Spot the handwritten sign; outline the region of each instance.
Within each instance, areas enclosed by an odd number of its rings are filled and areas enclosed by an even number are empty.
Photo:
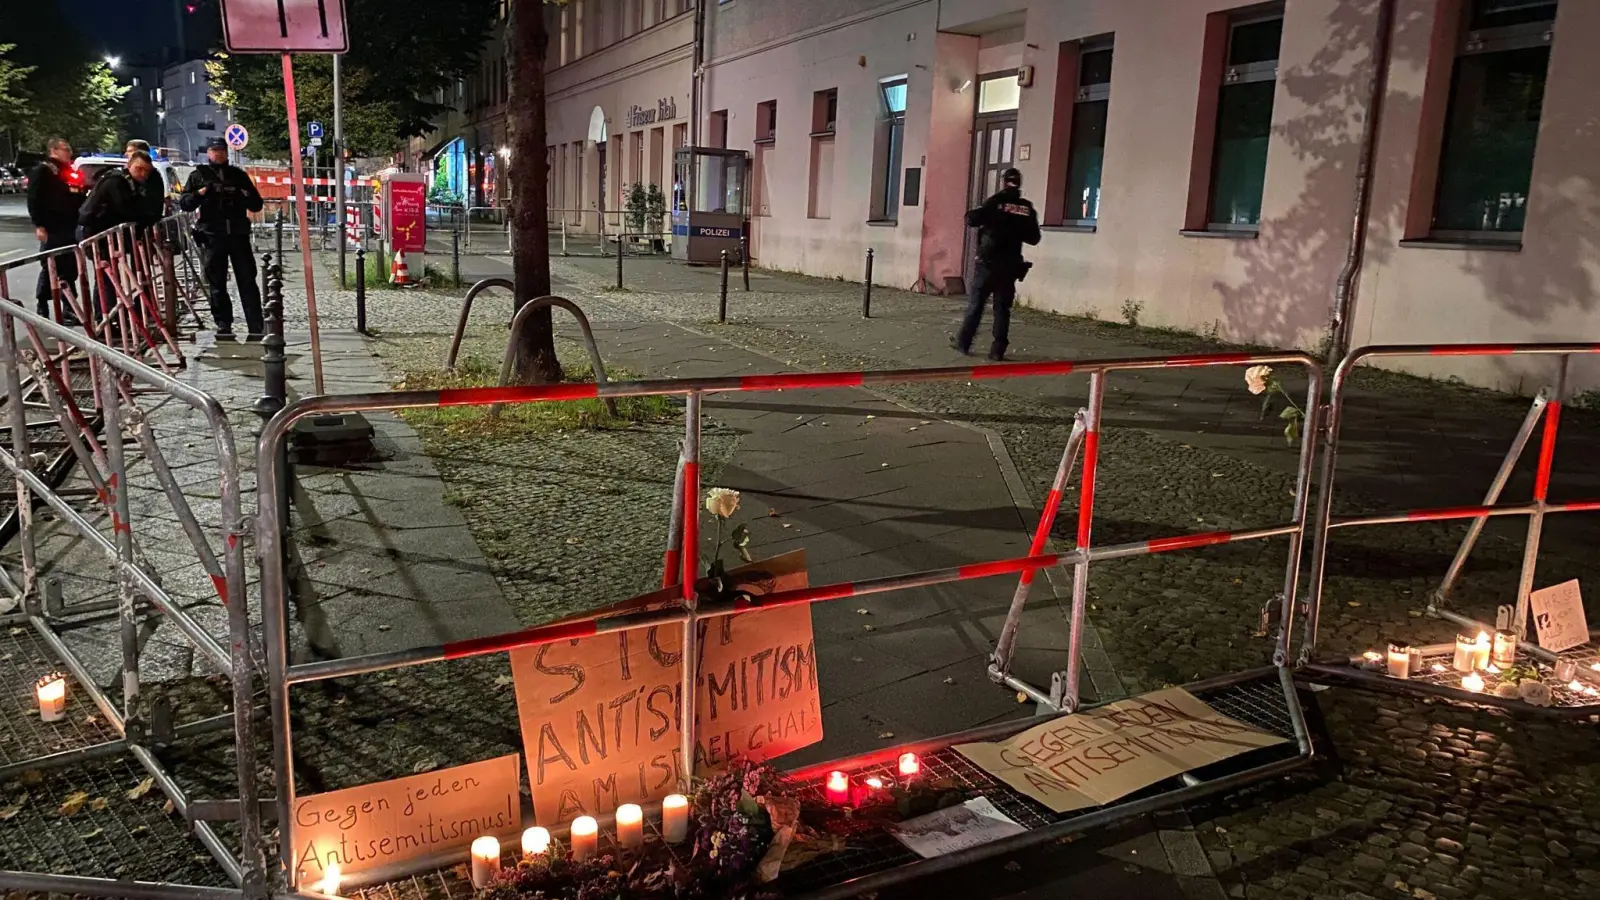
[[[297,798],[292,811],[294,819],[295,863],[303,883],[321,878],[326,865],[336,862],[345,874],[464,847],[479,835],[514,833],[521,825],[519,755],[511,755],[434,772]]]
[[[675,792],[686,770],[681,748],[682,626],[666,625],[513,651],[510,656],[536,819],[543,824],[566,822],[580,815],[607,813],[624,803],[647,803]],[[810,608],[796,605],[701,623],[697,672],[696,772],[713,771],[737,757],[767,759],[822,739],[822,726]],[[732,571],[752,595],[806,586],[803,553],[794,553]]]
[[[1574,580],[1530,593],[1530,600],[1539,645],[1546,650],[1558,653],[1588,643],[1589,635],[1579,582]]]
[[[956,745],[956,750],[993,775],[1059,813],[1103,805],[1139,789],[1190,770],[1252,750],[1284,743],[1283,739],[1224,716],[1180,688],[1171,688],[1111,704],[1086,713],[1056,718],[1001,742]]]

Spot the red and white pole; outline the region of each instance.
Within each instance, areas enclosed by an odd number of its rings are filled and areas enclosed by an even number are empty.
[[[317,394],[325,393],[318,316],[315,297],[314,273],[310,245],[309,226],[294,82],[291,55],[285,52],[282,57],[282,64],[288,122],[291,161],[292,191],[298,214],[300,244],[306,294],[315,390]]]

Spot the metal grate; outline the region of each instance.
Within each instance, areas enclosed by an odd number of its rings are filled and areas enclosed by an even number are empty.
[[[61,669],[60,663],[31,626],[7,626],[0,634],[0,765],[11,765],[35,758],[117,740],[119,736],[82,689],[74,687],[70,675],[65,717],[58,722],[42,722],[35,694],[35,683],[44,675]]]
[[[1516,662],[1521,666],[1533,666],[1539,671],[1542,681],[1551,689],[1552,707],[1577,709],[1600,706],[1600,656],[1593,647],[1585,646],[1562,654],[1562,658],[1576,662],[1580,669],[1578,690],[1574,690],[1566,683],[1558,683],[1554,676],[1554,667],[1524,653],[1519,653]],[[1393,679],[1398,682],[1408,681],[1455,689],[1464,701],[1470,702],[1475,694],[1462,688],[1463,673],[1453,669],[1453,651],[1423,655],[1419,670],[1408,679]],[[1480,673],[1485,683],[1483,693],[1492,695],[1500,684],[1499,668],[1491,665],[1487,671]],[[1388,677],[1385,668],[1368,669],[1371,674]]]

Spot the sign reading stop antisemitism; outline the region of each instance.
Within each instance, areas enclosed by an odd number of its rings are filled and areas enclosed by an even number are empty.
[[[281,53],[304,52],[343,53],[349,49],[344,0],[221,0],[226,50],[233,53]]]

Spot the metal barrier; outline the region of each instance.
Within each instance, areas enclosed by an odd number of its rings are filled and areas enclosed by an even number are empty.
[[[1193,777],[1158,795],[1115,804],[1089,815],[1030,816],[1024,836],[973,848],[931,863],[885,853],[867,854],[850,882],[821,885],[809,897],[844,897],[954,865],[1058,838],[1065,834],[1283,773],[1310,760],[1313,747],[1287,663],[1316,429],[1316,404],[1301,443],[1296,493],[1290,523],[1248,530],[1179,535],[1110,546],[1091,545],[1102,405],[1108,376],[1117,371],[1271,364],[1302,366],[1309,374],[1308,398],[1320,395],[1322,369],[1304,353],[1230,354],[1027,363],[868,372],[832,372],[670,380],[413,391],[302,398],[274,417],[262,431],[257,451],[258,484],[274,484],[281,475],[281,452],[296,423],[311,416],[351,412],[651,396],[685,397],[685,429],[675,480],[662,589],[600,611],[525,630],[433,646],[290,664],[286,628],[285,510],[282,498],[263,492],[256,526],[261,564],[282,872],[289,891],[299,889],[293,809],[296,796],[290,690],[293,685],[498,653],[606,634],[669,625],[682,626],[681,753],[691,771],[696,757],[696,670],[698,624],[756,611],[1008,575],[1023,578],[1005,629],[1010,637],[989,671],[999,680],[1032,696],[1047,710],[1079,710],[1078,675],[1090,563],[1279,536],[1289,537],[1288,556],[1273,666],[1194,685],[1196,691],[1240,692],[1217,706],[1285,737],[1294,755],[1237,767],[1209,781]],[[1066,460],[1026,556],[777,592],[758,597],[707,595],[715,583],[700,576],[699,502],[702,400],[708,394],[861,387],[906,382],[968,381],[1087,373],[1090,403],[1064,454],[1070,459],[1081,444],[1084,466],[1075,548],[1048,552],[1049,525],[1060,505]],[[1056,688],[1047,694],[1010,676],[1006,668],[1021,606],[1034,573],[1061,564],[1075,569],[1070,642]],[[410,872],[403,866],[356,876],[362,884]],[[990,736],[1021,731],[1034,722],[1012,723],[982,732]],[[970,734],[928,742],[945,749]],[[989,778],[996,797],[1010,789]]]
[[[1453,700],[1561,715],[1588,716],[1600,708],[1600,672],[1585,665],[1572,665],[1572,689],[1560,687],[1552,692],[1552,707],[1533,706],[1515,697],[1496,697],[1480,676],[1475,691],[1465,688],[1463,674],[1454,664],[1455,644],[1405,647],[1405,674],[1389,675],[1387,647],[1371,652],[1383,658],[1370,659],[1364,654],[1348,658],[1317,660],[1318,628],[1325,594],[1328,544],[1332,532],[1346,528],[1423,522],[1470,521],[1469,528],[1437,591],[1430,596],[1424,612],[1475,632],[1504,640],[1513,659],[1520,654],[1549,669],[1564,657],[1528,640],[1528,614],[1545,515],[1600,510],[1600,499],[1553,502],[1548,496],[1561,408],[1567,392],[1567,375],[1571,357],[1600,355],[1600,343],[1526,344],[1389,345],[1358,348],[1345,357],[1334,373],[1327,409],[1326,452],[1322,462],[1307,608],[1298,662],[1313,674],[1333,677],[1371,687],[1445,697]],[[1408,356],[1486,357],[1553,356],[1558,360],[1555,387],[1540,392],[1534,399],[1480,506],[1418,509],[1334,518],[1332,508],[1340,435],[1350,377],[1356,366],[1366,360]],[[1447,608],[1450,594],[1489,517],[1527,516],[1528,525],[1510,624],[1489,624]],[[1540,419],[1544,422],[1531,501],[1503,505],[1499,498]],[[1492,663],[1487,667],[1468,665],[1468,678],[1479,668],[1492,677],[1503,668]],[[1559,687],[1570,679],[1556,678]]]
[[[107,872],[104,877],[38,872],[0,871],[0,889],[175,898],[258,898],[266,895],[263,841],[257,806],[249,616],[247,606],[239,462],[230,421],[216,399],[115,347],[29,311],[13,300],[0,276],[0,373],[9,410],[9,449],[0,450],[0,463],[15,481],[22,583],[0,570],[0,583],[23,602],[19,611],[0,618],[12,625],[6,640],[21,641],[26,633],[68,670],[78,690],[92,701],[101,718],[66,732],[67,739],[4,755],[0,779],[81,764],[97,764],[126,752],[239,890],[171,883],[170,871],[152,873],[160,880],[142,881],[109,870],[122,855],[108,841],[97,851],[99,831],[76,836],[88,861]],[[145,603],[175,627],[210,666],[232,680],[232,713],[178,725],[141,694],[139,614]],[[226,647],[162,584],[161,571],[143,559],[129,495],[149,488],[132,483],[124,433],[132,435],[154,481],[226,610]],[[178,401],[202,416],[215,448],[222,535],[207,536],[135,399],[144,393]],[[106,558],[117,578],[116,600],[74,603],[40,588],[37,529],[30,514],[36,503],[47,506],[69,533]],[[116,296],[116,307],[84,320],[87,328],[139,326],[153,312],[142,300],[156,293],[144,241],[123,232],[88,240],[75,251]],[[190,798],[156,757],[152,750],[183,737],[232,728],[239,796],[218,803]],[[27,401],[19,368],[24,362],[33,369],[33,388],[41,393],[90,489],[69,493],[40,474],[26,410],[38,404]],[[64,638],[66,632],[99,622],[108,611],[115,613],[121,649],[121,703],[108,697]],[[53,837],[14,826],[0,833],[0,847]],[[237,819],[239,852],[232,852],[210,821]],[[86,502],[109,526],[109,536],[72,501]],[[51,256],[42,254],[6,263],[2,272]],[[91,389],[78,389],[71,380],[87,370]],[[17,334],[25,334],[30,350],[19,353]],[[75,823],[64,821],[57,827],[79,832]]]

